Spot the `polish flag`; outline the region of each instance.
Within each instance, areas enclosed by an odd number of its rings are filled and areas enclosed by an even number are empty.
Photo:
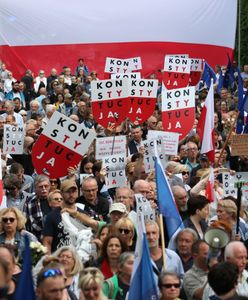
[[[26,68],[30,68],[35,74],[42,68],[48,76],[52,67],[57,68],[60,73],[63,66],[71,67],[73,74],[79,58],[84,58],[86,64],[90,70],[97,70],[99,80],[103,79],[106,57],[125,59],[135,57],[141,57],[142,65],[142,76],[147,76],[153,73],[162,74],[157,71],[163,69],[164,58],[166,54],[178,54],[185,53],[194,58],[203,58],[212,66],[218,64],[225,65],[227,52],[232,59],[235,40],[237,9],[237,0],[189,0],[185,1],[179,0],[125,0],[125,5],[120,5],[119,1],[113,0],[97,0],[93,1],[71,0],[44,0],[40,1],[28,0],[23,1],[17,0],[2,0],[0,7],[1,24],[0,45],[0,57],[6,64],[8,69],[14,71],[14,75],[23,73]]]
[[[214,158],[215,154],[214,147],[214,97],[213,82],[211,82],[210,88],[203,108],[201,113],[197,127],[197,131],[199,135],[202,142],[201,149],[201,153],[207,155],[211,163],[214,164]]]
[[[206,197],[209,201],[210,202],[214,202],[216,200],[215,191],[214,187],[215,183],[214,171],[212,167],[210,167],[210,173],[208,181],[206,186],[205,193]]]

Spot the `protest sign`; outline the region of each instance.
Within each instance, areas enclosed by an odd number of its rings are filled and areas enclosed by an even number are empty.
[[[110,137],[96,138],[96,156],[95,154],[97,160],[103,159],[106,157],[120,155],[126,156],[127,151],[126,142],[126,136],[116,136],[114,137]]]
[[[111,156],[103,158],[103,167],[106,171],[105,182],[108,189],[127,185],[127,179],[125,173],[126,160],[126,156],[120,155],[116,156]]]
[[[179,135],[178,133],[169,132],[159,131],[149,130],[147,135],[147,139],[150,140],[155,140],[162,139],[162,143],[163,151],[165,155],[177,155],[178,151]]]
[[[150,221],[148,220],[156,221],[156,219],[155,210],[151,208],[150,201],[147,199],[141,194],[135,194],[136,206],[136,210],[138,214],[141,213],[144,217],[144,221]]]
[[[248,153],[248,134],[235,134],[237,135],[233,135],[231,139],[231,155],[234,156],[247,155]]]
[[[38,174],[43,174],[55,178],[66,176],[68,167],[73,167],[79,163],[83,155],[87,152],[90,145],[95,137],[95,133],[91,130],[67,117],[59,112],[55,112],[42,132],[32,149],[32,159],[35,169]]]
[[[132,73],[117,73],[111,74],[111,79],[120,79],[125,78],[136,79],[140,79],[141,77],[141,73],[139,72],[134,72]]]
[[[175,132],[180,134],[179,139],[183,139],[190,131],[194,125],[195,117],[195,87],[187,87],[185,88],[171,90],[167,90],[163,89],[162,92],[162,117],[163,127],[165,131],[171,132]]]
[[[237,188],[234,187],[236,182],[245,182],[244,186],[241,187],[243,197],[248,201],[248,172],[238,172],[233,175],[229,175],[231,174],[227,172],[224,172],[222,175],[224,192],[224,196],[232,196],[236,198],[237,200]]]
[[[23,154],[24,136],[24,128],[22,127],[18,127],[7,124],[5,124],[4,127],[3,146],[3,153],[6,154]]]
[[[143,123],[145,121],[152,115],[156,106],[157,95],[158,85],[158,80],[146,79],[129,79],[129,91],[131,106],[128,117],[133,122]]]
[[[143,141],[144,151],[144,162],[145,172],[148,173],[154,169],[155,167],[155,152],[154,145],[156,142],[157,146],[157,151],[161,162],[164,168],[165,168],[167,160],[166,154],[164,153],[163,140],[161,137],[157,137],[157,139],[155,140],[147,140]]]
[[[128,79],[124,78],[125,79],[116,79],[104,80],[92,81],[91,84],[92,110],[95,119],[97,123],[101,124],[103,127],[107,128],[110,123],[120,124],[124,121],[127,116],[130,109],[130,102],[128,98]]]
[[[194,58],[190,58],[191,62],[190,69],[190,74],[189,85],[192,86],[196,86],[199,82],[200,81],[203,69],[203,61],[202,59]]]
[[[105,66],[105,73],[129,73],[133,71],[142,69],[141,57],[137,57],[124,59],[107,57],[106,59]]]
[[[190,72],[190,62],[191,62],[189,58],[184,58],[176,56],[170,56],[166,55],[165,58],[164,64],[163,83],[167,90],[168,89],[173,89],[177,88],[186,87],[187,86],[189,82]]]

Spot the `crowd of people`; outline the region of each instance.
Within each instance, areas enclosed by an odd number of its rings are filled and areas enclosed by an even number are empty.
[[[4,123],[24,128],[25,132],[23,154],[2,154],[1,159],[4,194],[0,211],[0,299],[13,299],[22,273],[22,256],[25,250],[25,236],[29,236],[30,248],[32,243],[40,246],[38,259],[33,259],[33,277],[37,300],[100,300],[109,299],[124,300],[129,290],[135,257],[134,253],[137,240],[137,216],[135,194],[141,194],[147,199],[152,210],[158,216],[157,190],[154,170],[147,174],[144,165],[144,141],[149,131],[156,130],[163,130],[161,107],[161,89],[158,90],[158,99],[156,109],[144,124],[134,124],[127,120],[120,125],[104,128],[94,120],[91,104],[91,82],[99,79],[96,71],[90,71],[81,57],[75,71],[66,65],[60,73],[53,67],[48,77],[42,69],[36,77],[30,69],[20,78],[16,79],[3,61],[0,65],[0,100],[1,105],[0,126],[1,149],[3,145]],[[165,171],[176,205],[184,226],[175,239],[176,249],[168,249],[168,235],[164,227],[165,249],[161,245],[161,229],[157,220],[146,220],[145,225],[154,277],[161,300],[248,299],[248,280],[247,261],[248,229],[247,200],[243,196],[239,215],[237,197],[226,196],[222,178],[222,172],[248,172],[248,156],[231,156],[230,140],[225,143],[230,131],[235,135],[235,124],[238,107],[237,83],[230,88],[222,88],[219,93],[215,92],[215,164],[214,169],[215,181],[214,192],[216,201],[210,202],[206,190],[210,172],[210,163],[207,155],[200,153],[201,143],[196,127],[208,91],[205,87],[196,92],[196,118],[195,125],[186,137],[180,141],[177,155],[169,156]],[[69,166],[67,175],[62,178],[51,178],[41,174],[37,174],[32,163],[32,148],[55,111],[57,111],[95,131],[97,138],[118,135],[127,135],[127,154],[128,158],[125,171],[128,185],[107,189],[102,162],[96,159],[93,144],[78,166]],[[205,233],[212,228],[223,229],[228,236],[229,243],[213,257],[211,248],[205,238]],[[242,72],[244,96],[248,87],[248,65],[245,65]],[[225,73],[225,66],[216,66],[216,75],[218,80],[220,72]],[[80,180],[82,174],[88,174]]]

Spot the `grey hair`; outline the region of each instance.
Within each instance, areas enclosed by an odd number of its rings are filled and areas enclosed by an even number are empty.
[[[183,233],[190,233],[193,237],[193,243],[197,241],[198,239],[198,237],[195,231],[196,230],[194,230],[190,228],[185,228],[181,230],[180,231],[177,235],[176,234],[175,241],[177,244],[178,240]]]
[[[49,177],[45,175],[39,175],[34,179],[34,183],[35,187],[40,183],[44,181],[46,181],[50,183]]]
[[[225,261],[226,261],[231,258],[233,258],[235,254],[234,254],[236,249],[238,248],[242,248],[246,249],[245,245],[242,242],[238,241],[233,241],[229,242],[225,248],[224,255],[224,257]]]
[[[118,266],[121,267],[123,266],[128,259],[132,256],[134,256],[134,252],[131,252],[128,251],[124,252],[119,256],[118,261]]]

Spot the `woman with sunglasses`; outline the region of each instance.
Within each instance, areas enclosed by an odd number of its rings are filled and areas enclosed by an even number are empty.
[[[94,267],[90,267],[85,269],[80,273],[79,286],[79,287],[81,291],[79,300],[107,300],[102,291],[104,279],[104,277],[100,270]]]
[[[161,295],[161,300],[179,300],[180,288],[181,285],[180,278],[177,273],[169,272],[164,272],[166,273],[162,273],[159,277],[158,284]]]
[[[15,245],[18,250],[20,255],[24,250],[25,248],[25,244],[24,235],[27,234],[32,241],[37,241],[36,237],[32,234],[24,230],[26,221],[26,219],[23,215],[20,210],[15,207],[10,207],[12,208],[7,208],[1,209],[0,214],[0,244],[3,243],[8,244]]]
[[[123,240],[126,244],[129,251],[134,251],[135,249],[135,228],[133,223],[130,219],[126,217],[122,217],[116,222],[115,226],[117,230],[122,237]]]
[[[103,289],[104,293],[108,298],[108,299],[112,299],[125,300],[127,292],[128,292],[130,284],[134,261],[134,253],[132,252],[125,252],[120,255],[120,256],[118,260],[118,272],[112,277],[106,280],[104,283]]]
[[[173,174],[174,172],[174,175],[179,175],[181,178],[183,182],[185,190],[188,192],[191,188],[188,184],[189,182],[190,176],[189,178],[190,173],[189,169],[187,165],[179,164],[175,167]]]
[[[59,178],[51,178],[49,179],[50,183],[50,192],[54,191],[58,189],[60,189],[60,185],[61,183]]]

